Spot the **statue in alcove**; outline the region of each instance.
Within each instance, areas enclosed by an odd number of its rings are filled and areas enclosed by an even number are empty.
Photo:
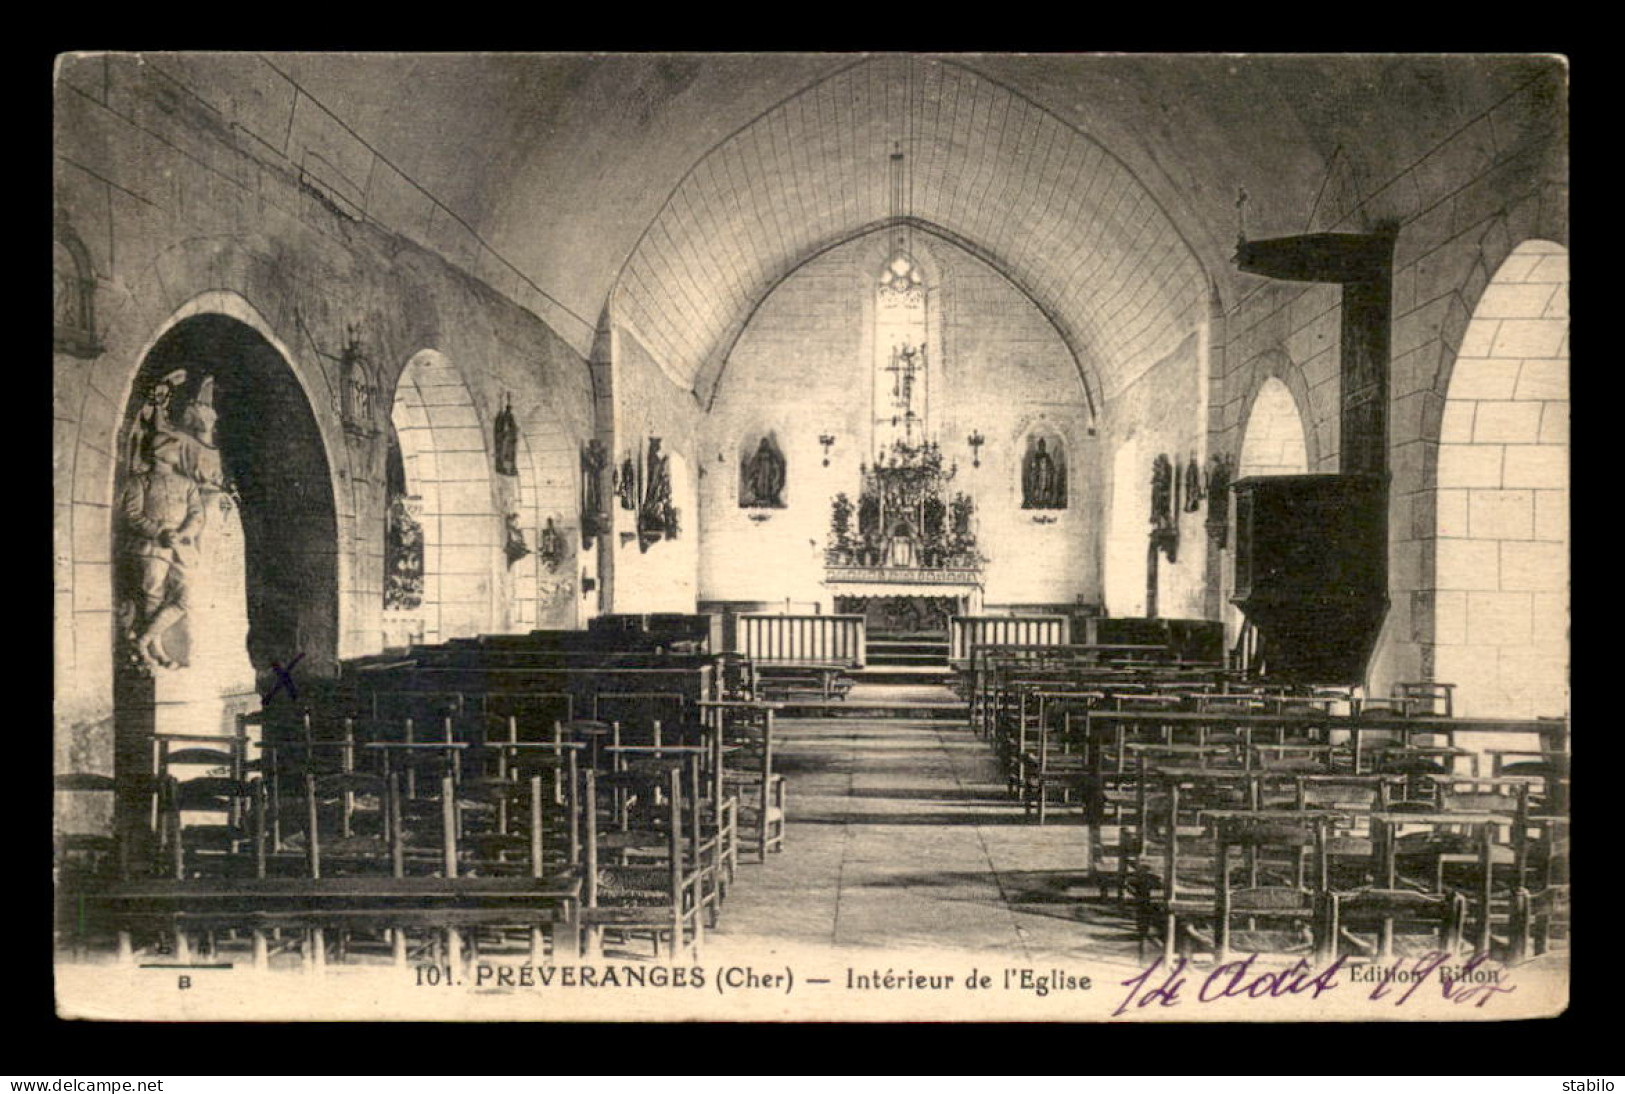
[[[517,452],[519,429],[511,408],[511,394],[506,399],[504,407],[499,411],[494,424],[494,460],[496,473],[506,476],[518,476]]]
[[[205,378],[194,397],[176,421],[170,419],[169,404],[186,374],[178,369],[156,382],[137,417],[129,448],[133,457],[119,501],[119,513],[128,536],[128,553],[134,565],[133,584],[121,608],[124,633],[137,663],[149,670],[185,668],[189,655],[172,653],[165,643],[166,635],[187,617],[210,501],[227,490],[215,436],[214,377]]]
[[[188,568],[197,560],[197,539],[205,520],[203,499],[197,484],[169,462],[151,462],[130,473],[120,499],[120,513],[131,536],[131,549],[140,589],[126,605],[125,633],[139,662],[148,669],[184,667],[184,660],[168,657],[161,642],[169,630],[187,616]]]
[[[422,502],[420,498],[399,493],[390,498],[386,519],[384,605],[386,610],[415,610],[421,607],[424,590],[424,537],[420,520]]]
[[[1197,512],[1204,498],[1201,473],[1196,455],[1193,451],[1185,468],[1184,481],[1185,500],[1183,508],[1185,512]]]
[[[1066,477],[1064,460],[1059,444],[1054,453],[1049,452],[1046,439],[1040,436],[1033,440],[1024,463],[1022,479],[1023,493],[1022,508],[1048,510],[1066,509]]]
[[[785,508],[782,496],[786,481],[786,461],[769,436],[763,436],[755,451],[741,461],[739,506],[745,508]]]
[[[640,551],[646,551],[655,542],[663,538],[674,538],[676,533],[676,516],[672,503],[672,490],[670,478],[670,457],[660,454],[661,438],[651,437],[645,466],[646,484],[642,503],[637,520]]]

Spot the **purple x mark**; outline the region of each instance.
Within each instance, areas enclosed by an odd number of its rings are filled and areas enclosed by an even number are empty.
[[[277,693],[285,688],[290,698],[297,700],[297,690],[291,675],[292,669],[306,656],[300,652],[285,669],[279,662],[273,661],[270,667],[278,678],[277,684],[264,696],[263,704],[268,704]]]

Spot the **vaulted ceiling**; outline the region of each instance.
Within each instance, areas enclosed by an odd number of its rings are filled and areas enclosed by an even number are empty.
[[[1237,192],[1246,188],[1249,234],[1270,235],[1333,226],[1350,202],[1415,163],[1446,136],[1531,79],[1551,77],[1553,62],[1537,58],[1082,55],[869,56],[848,54],[627,55],[411,55],[267,54],[272,63],[449,208],[573,316],[559,332],[584,347],[608,300],[678,381],[706,400],[740,326],[770,288],[809,256],[888,219],[887,156],[901,141],[911,185],[907,213],[998,265],[1049,313],[1106,397],[1129,383],[1206,303],[1208,286],[1233,300]]]

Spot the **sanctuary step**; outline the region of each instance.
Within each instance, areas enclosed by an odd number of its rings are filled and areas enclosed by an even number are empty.
[[[932,666],[948,667],[949,658],[949,642],[944,638],[928,637],[884,638],[868,638],[865,643],[865,657],[869,667],[901,666],[909,667]]]
[[[885,664],[876,666],[872,663],[862,669],[848,671],[848,677],[859,683],[886,685],[934,685],[946,688],[953,678],[951,669],[945,664],[916,663],[912,664]]]
[[[909,678],[923,673],[898,671],[885,675],[863,670],[852,674],[857,681],[845,700],[828,702],[814,700],[785,703],[780,713],[783,718],[812,717],[829,717],[887,719],[963,720],[966,715],[965,703],[948,690],[946,671],[934,676],[926,675],[923,681]]]

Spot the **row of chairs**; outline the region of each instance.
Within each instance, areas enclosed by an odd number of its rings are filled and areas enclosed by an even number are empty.
[[[1091,827],[1092,863],[1102,900],[1115,885],[1117,901],[1131,913],[1142,950],[1158,938],[1166,955],[1197,949],[1226,955],[1237,921],[1278,928],[1274,945],[1310,947],[1326,958],[1353,948],[1386,955],[1398,938],[1425,934],[1433,945],[1528,956],[1564,940],[1567,928],[1567,736],[1544,726],[1493,727],[1539,730],[1539,747],[1508,736],[1509,746],[1470,751],[1455,744],[1455,729],[1487,728],[1455,717],[1452,685],[1408,682],[1383,698],[1367,698],[1356,689],[1284,687],[1224,674],[1196,680],[1182,668],[1126,672],[1119,666],[1050,662],[1024,654],[983,660],[972,724],[994,746],[1009,793],[1041,824],[1066,807]],[[1375,939],[1355,941],[1370,926]]]
[[[1422,789],[1413,776],[1397,774],[1348,775],[1188,766],[1188,754],[1141,751],[1130,801],[1119,803],[1115,847],[1104,836],[1097,850],[1104,896],[1106,868],[1115,857],[1118,899],[1132,906],[1142,948],[1158,934],[1167,956],[1206,944],[1220,961],[1227,958],[1234,919],[1302,932],[1323,961],[1354,948],[1381,960],[1392,955],[1396,935],[1422,934],[1431,947],[1526,957],[1543,951],[1566,932],[1568,831],[1566,816],[1547,812],[1552,788],[1546,780],[1525,776],[1478,777],[1429,774]],[[1366,941],[1355,932],[1374,927],[1375,941]]]
[[[236,738],[154,741],[154,776],[137,788],[149,825],[100,846],[74,849],[80,903],[108,914],[128,952],[134,935],[157,926],[180,949],[189,933],[251,934],[257,961],[275,951],[265,938],[286,936],[316,964],[326,959],[325,933],[337,933],[345,951],[354,939],[388,939],[396,960],[405,959],[408,934],[424,928],[441,953],[459,948],[459,934],[474,930],[501,942],[504,915],[516,914],[538,959],[545,943],[555,956],[599,945],[605,932],[622,939],[642,933],[673,951],[697,947],[735,875],[741,846],[766,854],[784,845],[784,777],[772,769],[772,709],[744,701],[705,711],[675,730],[649,722],[554,721],[548,733],[520,714],[469,716],[467,697],[454,697],[433,710],[417,706],[417,719],[372,716],[389,703],[339,718],[302,710],[294,718],[261,718]]]

